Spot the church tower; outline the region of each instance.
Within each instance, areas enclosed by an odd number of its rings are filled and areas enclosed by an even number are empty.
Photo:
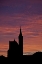
[[[20,30],[19,39],[19,47],[20,55],[23,55],[23,38],[21,28],[20,26]]]

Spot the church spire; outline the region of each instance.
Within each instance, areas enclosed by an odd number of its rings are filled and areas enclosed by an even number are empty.
[[[19,39],[19,45],[20,51],[20,55],[23,55],[23,38],[21,28],[20,26],[20,30]]]
[[[20,27],[20,33],[22,36],[21,25]]]

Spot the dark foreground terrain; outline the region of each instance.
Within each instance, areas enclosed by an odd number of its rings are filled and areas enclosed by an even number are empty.
[[[15,56],[11,58],[10,56],[10,58],[2,56],[0,56],[0,64],[11,64],[9,63],[14,64],[19,64],[17,63],[22,64],[22,63],[29,64],[27,63],[31,64],[29,63],[37,64],[35,63],[39,64],[38,63],[42,64],[42,52],[37,52],[32,55],[27,55],[19,56]]]

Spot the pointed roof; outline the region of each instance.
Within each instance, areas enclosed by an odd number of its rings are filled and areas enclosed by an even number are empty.
[[[22,36],[21,25],[20,27],[20,33]]]

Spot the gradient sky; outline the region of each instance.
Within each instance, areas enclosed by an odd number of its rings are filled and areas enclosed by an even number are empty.
[[[6,56],[7,55],[7,51],[9,47],[8,48],[9,40],[14,40],[14,37],[18,43],[18,38],[20,26],[21,26],[22,31],[24,38],[24,52],[31,52],[42,51],[42,0],[0,0],[0,55],[4,54],[2,55]]]

